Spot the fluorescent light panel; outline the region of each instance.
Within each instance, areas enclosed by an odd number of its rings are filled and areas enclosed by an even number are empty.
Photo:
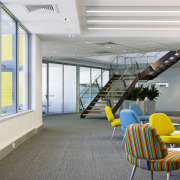
[[[138,11],[134,10],[130,11],[124,10],[126,11],[122,10],[88,10],[85,12],[90,13],[180,13],[180,11],[148,11],[150,10],[144,11]]]
[[[137,23],[157,23],[155,22],[160,23],[179,23],[180,21],[173,21],[175,20],[169,21],[158,21],[152,20],[154,21],[150,20],[146,20],[148,21],[142,20],[87,20],[87,22],[96,23],[115,23],[120,22],[125,23],[123,22],[134,23],[132,22]]]
[[[86,29],[91,30],[180,30],[180,28],[102,28],[104,27],[100,28],[92,28],[90,27]]]

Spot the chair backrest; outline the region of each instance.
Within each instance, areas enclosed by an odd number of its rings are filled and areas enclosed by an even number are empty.
[[[149,125],[155,128],[160,135],[168,135],[174,132],[175,130],[174,126],[169,118],[166,114],[162,113],[154,113],[156,114],[152,114],[149,119]]]
[[[108,119],[108,121],[112,122],[114,120],[114,116],[110,107],[108,106],[106,106],[105,109],[106,114]]]
[[[127,155],[130,155],[136,158],[144,159],[149,160],[161,159],[167,156],[168,155],[168,151],[166,146],[164,142],[162,140],[160,136],[157,132],[156,129],[151,126],[144,124],[131,124],[133,125],[129,125],[126,129],[125,143],[125,147]]]
[[[120,118],[121,128],[124,132],[125,131],[127,126],[131,124],[137,123],[141,123],[135,112],[129,109],[125,109],[121,111],[120,114]]]
[[[129,109],[133,110],[138,116],[142,116],[143,114],[143,113],[140,107],[136,104],[131,104],[129,107]]]

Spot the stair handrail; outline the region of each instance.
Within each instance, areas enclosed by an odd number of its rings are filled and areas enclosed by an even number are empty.
[[[78,99],[79,99],[79,100],[83,98],[83,97],[89,90],[92,86],[93,85],[94,85],[97,81],[108,68],[108,66],[110,66],[114,61],[116,59],[120,56],[118,55],[114,57],[112,61],[111,62],[112,56],[110,59],[108,62],[109,62],[107,66],[100,74],[94,81],[92,84],[90,80],[89,87]],[[96,76],[99,72],[95,75],[96,78]],[[83,91],[82,89],[81,93]]]
[[[129,64],[129,65],[122,75],[120,77],[118,81],[122,79],[122,78],[126,73],[132,65],[134,62],[138,64],[136,60],[139,54],[137,56],[133,58],[131,64]],[[139,70],[138,71],[140,74]],[[138,69],[138,68],[137,67],[137,69]],[[114,86],[115,86],[115,85],[114,84]],[[112,87],[113,87],[113,86],[112,85]]]

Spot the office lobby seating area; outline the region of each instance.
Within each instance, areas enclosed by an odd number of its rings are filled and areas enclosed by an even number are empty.
[[[180,180],[180,92],[180,23],[179,19],[180,13],[180,1],[175,0],[167,1],[148,1],[136,0],[132,1],[106,0],[38,0],[0,0],[0,7],[0,133],[0,180],[133,180],[159,179]]]
[[[57,115],[44,117],[44,129],[39,134],[35,135],[1,160],[0,163],[1,180],[10,180],[15,179],[22,180],[26,179],[27,180],[50,180],[71,180],[69,179],[78,180],[97,180],[101,179],[108,180],[115,180],[119,179],[128,180],[130,176],[133,165],[126,160],[126,154],[124,146],[121,148],[121,144],[124,134],[124,132],[119,128],[117,128],[115,137],[111,141],[112,128],[107,119],[103,118],[99,119],[80,119],[79,114],[73,115]],[[138,168],[137,169],[133,180],[144,180],[144,178],[150,178],[151,172]],[[166,172],[158,172],[154,171],[154,179],[166,179]],[[171,180],[178,180],[180,175],[180,170],[172,172]],[[169,117],[173,122],[180,123],[180,117]]]

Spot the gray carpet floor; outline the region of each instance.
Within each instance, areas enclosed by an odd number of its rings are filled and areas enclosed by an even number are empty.
[[[35,135],[1,160],[0,163],[0,180],[126,180],[130,178],[132,168],[132,164],[126,161],[125,156],[125,149],[120,146],[124,134],[119,127],[117,130],[114,139],[110,140],[111,135],[113,130],[109,123],[106,119],[80,119],[78,115],[55,115],[53,116],[44,117],[44,129],[39,134]],[[134,180],[141,180],[150,179],[150,171],[143,170],[138,168],[135,175]],[[166,172],[154,172],[154,179],[166,179]],[[180,170],[177,171],[173,171],[171,178],[173,180],[180,180]],[[174,122],[180,122],[180,119],[176,118]]]

